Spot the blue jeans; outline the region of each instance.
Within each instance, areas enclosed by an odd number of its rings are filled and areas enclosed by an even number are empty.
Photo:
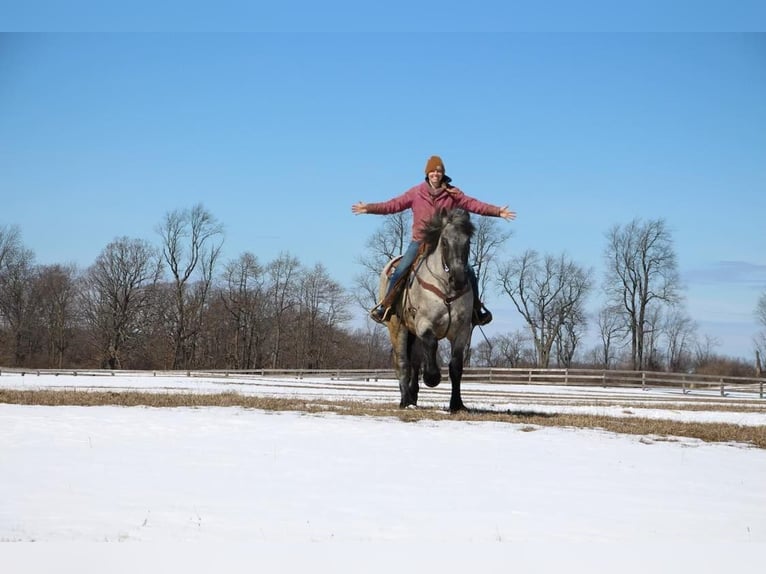
[[[389,279],[387,288],[386,295],[390,293],[393,286],[403,275],[407,273],[417,256],[421,243],[413,240],[405,251],[394,272]]]

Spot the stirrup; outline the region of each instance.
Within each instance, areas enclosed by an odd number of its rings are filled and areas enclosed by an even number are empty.
[[[390,319],[392,314],[392,307],[384,307],[382,304],[377,306],[370,310],[370,317],[376,322],[382,324]]]

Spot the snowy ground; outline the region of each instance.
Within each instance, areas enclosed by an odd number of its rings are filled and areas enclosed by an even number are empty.
[[[649,544],[648,549],[672,549],[688,543],[726,559],[726,569],[759,572],[766,546],[766,451],[741,445],[708,444],[686,438],[673,442],[596,431],[486,423],[431,422],[407,423],[385,419],[265,412],[238,408],[48,407],[0,404],[0,571],[63,571],[67,556],[84,543],[141,541],[143,546],[179,544],[193,555],[210,544],[254,545],[283,565],[323,553],[325,545],[373,545],[366,557],[381,551],[377,544],[466,549],[466,544],[509,543],[537,566],[556,559],[528,548],[592,548],[592,544]],[[142,377],[25,376],[1,374],[0,388],[99,388],[187,390],[218,393],[221,389],[264,395],[360,398],[397,401],[395,382],[361,383],[321,380],[269,381]],[[570,396],[573,388],[523,387],[498,396],[497,387],[474,385],[465,394],[469,405],[531,409],[529,402],[520,405],[514,393],[533,393],[537,410],[587,409],[552,404],[536,394]],[[647,408],[640,413],[683,420],[720,420],[759,425],[766,424],[766,415],[757,413],[690,412]],[[498,566],[496,550],[481,553],[470,565]],[[46,547],[63,559],[50,570],[51,561],[28,549]],[[307,553],[287,556],[275,549],[291,544],[308,545]],[[447,403],[447,395],[423,390],[422,402]],[[646,392],[625,390],[626,405],[637,392],[642,401],[653,397]],[[633,406],[589,408],[636,414]],[[121,571],[131,560],[115,560],[107,572]],[[108,562],[124,550],[95,551]],[[739,548],[736,554],[710,552],[721,545]],[[641,555],[618,565],[624,570],[641,562]],[[698,559],[697,572],[717,562]],[[384,559],[364,566],[369,572],[386,563]],[[453,566],[471,554],[455,554]],[[197,566],[212,558],[202,551]],[[81,559],[77,572],[89,571]]]

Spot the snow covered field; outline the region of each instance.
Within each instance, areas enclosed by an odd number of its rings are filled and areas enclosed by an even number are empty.
[[[686,438],[673,442],[587,430],[490,423],[432,422],[407,423],[387,419],[266,412],[239,408],[49,407],[0,404],[0,572],[17,572],[20,564],[61,573],[66,557],[50,570],[51,563],[29,549],[50,548],[53,556],[66,556],[85,543],[142,541],[143,552],[156,544],[188,547],[191,555],[219,544],[254,545],[283,565],[325,552],[326,545],[372,546],[369,556],[381,551],[379,546],[463,548],[465,560],[474,545],[509,543],[538,566],[556,558],[529,552],[529,548],[590,548],[608,543],[648,545],[650,549],[701,547],[712,557],[714,548],[740,548],[733,556],[725,551],[727,570],[761,571],[766,540],[766,451],[741,445],[708,444]],[[78,387],[218,392],[224,390],[267,395],[349,398],[398,401],[393,381],[362,384],[323,380],[265,381],[151,377],[22,376],[2,373],[0,388]],[[652,416],[764,425],[766,415],[755,413],[696,412],[643,409]],[[466,404],[518,409],[494,395],[481,404],[482,389],[473,384]],[[524,387],[518,393],[572,394],[573,389]],[[447,395],[428,390],[421,394],[422,403],[447,404]],[[288,557],[274,549],[295,544],[310,548],[306,553]],[[107,560],[125,551],[98,544],[95,554]],[[546,404],[542,399],[534,410],[599,409]],[[495,549],[471,564],[500,565]],[[718,563],[700,558],[697,571]],[[131,563],[119,559],[106,573]],[[642,561],[619,563],[622,570]],[[642,391],[624,390],[626,398]]]

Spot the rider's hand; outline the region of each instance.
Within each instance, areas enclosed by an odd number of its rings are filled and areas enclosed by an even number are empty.
[[[351,209],[353,214],[357,215],[359,214],[363,214],[367,213],[367,207],[365,203],[360,201],[359,203],[353,204]]]
[[[501,217],[506,220],[514,220],[516,217],[516,212],[508,210],[508,206],[503,206],[505,207],[501,207],[498,216]]]

